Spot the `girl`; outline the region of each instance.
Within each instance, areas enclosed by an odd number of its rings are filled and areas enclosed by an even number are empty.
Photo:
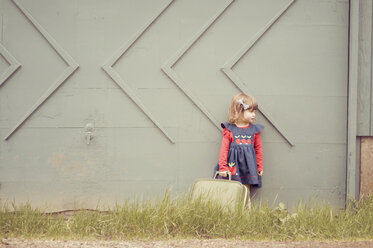
[[[232,100],[229,112],[228,123],[222,123],[223,131],[223,137],[220,151],[218,167],[219,175],[217,178],[226,178],[228,171],[232,174],[232,179],[240,182],[248,187],[250,191],[250,185],[261,187],[261,177],[263,174],[263,154],[262,143],[260,133],[264,127],[261,125],[257,125],[253,124],[256,116],[256,109],[258,108],[258,104],[254,98],[248,95],[241,93],[235,96]]]

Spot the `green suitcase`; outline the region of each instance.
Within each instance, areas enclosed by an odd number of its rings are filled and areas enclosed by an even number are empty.
[[[231,175],[229,175],[229,180],[215,179],[218,174],[217,171],[213,179],[198,179],[194,184],[191,193],[191,199],[195,200],[199,198],[210,200],[222,205],[223,206],[229,208],[233,208],[242,205],[242,207],[245,207],[247,201],[248,193],[247,187],[239,182],[231,180]]]

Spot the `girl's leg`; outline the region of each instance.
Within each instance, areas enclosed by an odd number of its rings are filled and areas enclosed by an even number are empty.
[[[247,200],[246,205],[249,211],[251,211],[251,205],[250,190],[250,184],[246,184],[245,186],[247,187]]]

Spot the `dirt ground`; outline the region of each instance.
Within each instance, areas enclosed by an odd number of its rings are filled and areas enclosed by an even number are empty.
[[[231,247],[240,248],[307,248],[362,248],[368,248],[373,247],[373,241],[340,242],[318,242],[314,241],[308,242],[256,242],[248,241],[215,239],[211,240],[181,240],[159,241],[69,241],[39,240],[7,239],[3,239],[0,243],[1,248],[60,248],[97,248],[101,247],[124,248],[152,248],[150,247],[159,248],[168,247],[183,248],[214,248],[218,247],[225,248]]]

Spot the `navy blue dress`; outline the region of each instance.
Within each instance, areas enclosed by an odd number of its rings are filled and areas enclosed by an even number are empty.
[[[261,132],[264,128],[264,126],[251,124],[249,128],[240,128],[233,124],[227,123],[221,123],[222,127],[227,129],[233,133],[234,141],[230,144],[227,162],[227,165],[232,168],[236,167],[236,173],[234,176],[232,173],[232,180],[238,181],[244,184],[249,184],[260,188],[262,185],[261,180],[261,176],[258,175],[256,154],[253,143],[254,139],[254,135]],[[224,178],[218,175],[217,178],[220,179],[228,179],[228,177]],[[219,171],[219,166],[218,164],[214,171]]]

